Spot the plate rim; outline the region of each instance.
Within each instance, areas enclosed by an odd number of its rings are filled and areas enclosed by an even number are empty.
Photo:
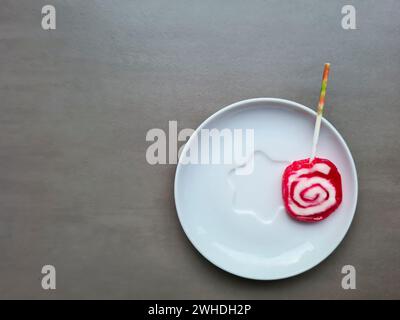
[[[316,267],[329,257],[338,247],[343,241],[347,234],[354,219],[356,212],[358,200],[358,175],[354,159],[350,150],[345,140],[336,128],[326,119],[322,117],[322,122],[330,128],[339,141],[343,146],[350,159],[351,170],[354,171],[354,183],[355,187],[354,198],[354,202],[352,205],[352,214],[342,236],[336,245],[324,255],[320,261],[313,265],[304,268],[300,268],[298,272],[286,276],[270,277],[264,277],[250,276],[237,273],[222,266],[217,263],[203,253],[192,239],[188,231],[186,231],[181,218],[181,211],[178,198],[178,177],[181,170],[182,163],[178,159],[174,179],[174,199],[176,211],[180,225],[186,236],[195,249],[208,261],[218,268],[223,270],[226,272],[242,278],[263,281],[269,281],[280,280],[295,277]],[[299,109],[316,117],[316,112],[312,109],[301,104],[287,99],[267,97],[261,97],[259,98],[254,98],[238,101],[224,107],[212,114],[207,118],[197,127],[183,147],[181,154],[185,154],[196,134],[209,123],[215,119],[220,115],[229,111],[240,107],[247,104],[258,103],[262,102],[267,103],[279,103],[289,105],[295,109]]]

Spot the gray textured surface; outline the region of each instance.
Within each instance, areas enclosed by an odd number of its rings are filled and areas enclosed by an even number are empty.
[[[347,32],[341,28],[341,11],[344,1],[120,1],[28,1],[0,0],[0,298],[368,298],[400,298],[400,196],[400,144],[400,1],[351,1],[357,10],[357,30]],[[319,266],[295,278],[274,282],[258,282],[238,278],[216,268],[199,255],[184,236],[175,213],[172,189],[175,165],[151,166],[145,160],[146,147],[145,134],[152,127],[167,128],[169,120],[179,120],[179,128],[194,128],[219,108],[242,99],[264,96],[281,97],[314,107],[318,97],[322,65],[326,61],[333,63],[328,92],[326,116],[343,135],[352,151],[359,173],[360,194],[357,213],[349,233],[339,248]],[[57,31],[41,30],[41,7],[49,2],[57,8]],[[42,290],[40,269],[46,263],[57,267],[57,289],[51,292]],[[357,269],[357,291],[341,290],[341,266],[352,263]]]

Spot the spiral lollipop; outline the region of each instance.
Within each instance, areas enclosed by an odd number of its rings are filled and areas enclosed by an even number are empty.
[[[309,222],[314,222],[319,221],[329,216],[340,204],[342,200],[342,190],[341,177],[335,165],[330,160],[315,157],[311,162],[307,159],[295,161],[285,169],[283,176],[282,192],[285,205],[288,213],[294,218],[300,221]]]
[[[306,159],[295,161],[285,169],[282,180],[282,193],[284,202],[286,209],[290,216],[297,220],[307,222],[314,222],[323,220],[336,210],[342,200],[342,185],[340,173],[335,165],[330,160],[321,158],[315,157],[322,117],[330,64],[326,63],[324,69],[319,102],[318,104],[311,156]]]

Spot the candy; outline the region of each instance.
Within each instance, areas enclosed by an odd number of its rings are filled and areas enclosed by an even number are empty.
[[[305,222],[315,222],[320,221],[326,218],[337,209],[342,200],[342,186],[340,173],[336,167],[330,160],[316,157],[312,161],[306,159],[295,161],[285,169],[282,180],[282,193],[284,202],[286,209],[290,216],[297,220]]]

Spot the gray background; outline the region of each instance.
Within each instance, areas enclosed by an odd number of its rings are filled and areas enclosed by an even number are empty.
[[[338,298],[400,298],[400,199],[399,195],[400,173],[400,90],[400,1],[219,1],[215,0],[87,1],[66,0],[60,1],[0,0],[0,298]],[[319,266],[297,277],[276,282],[258,282],[239,278],[215,268],[195,251],[181,229],[175,211],[172,190],[175,165],[150,166],[146,161],[145,152],[150,143],[145,141],[146,132],[152,128],[168,129],[168,120],[177,120],[180,128],[195,128],[206,118],[225,105],[248,98],[265,96],[286,98],[313,107],[317,102],[323,64],[326,60],[332,63],[325,115],[344,136],[354,156],[358,170],[360,191],[357,213],[347,236],[338,249]],[[54,292],[41,290],[41,266],[51,264],[57,268],[57,288]],[[351,2],[357,9],[357,30],[346,31],[341,28],[341,7]],[[46,4],[54,4],[57,11],[57,29],[52,31],[41,30],[41,7]],[[351,264],[357,268],[357,290],[341,290],[341,266]]]

